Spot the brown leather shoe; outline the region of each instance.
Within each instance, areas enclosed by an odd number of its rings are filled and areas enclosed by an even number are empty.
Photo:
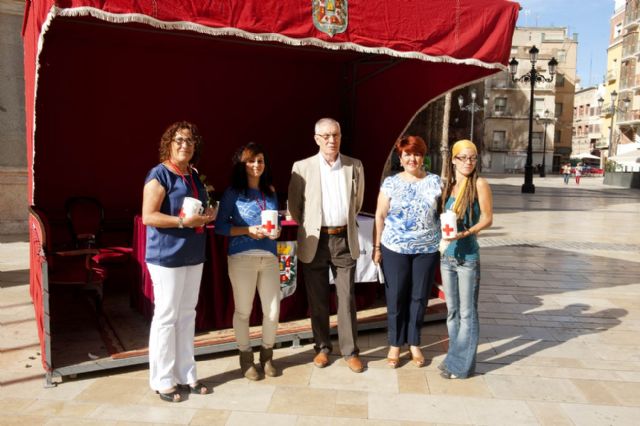
[[[329,359],[327,353],[321,351],[317,353],[313,360],[314,365],[319,368],[323,368],[327,366],[329,362]]]
[[[352,371],[356,373],[361,373],[364,369],[363,365],[359,357],[357,356],[352,356],[347,359],[346,360],[347,364]]]

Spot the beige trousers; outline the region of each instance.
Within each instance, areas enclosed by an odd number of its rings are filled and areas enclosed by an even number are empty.
[[[249,327],[249,321],[257,288],[261,303],[263,315],[262,332],[262,345],[269,348],[274,346],[278,323],[280,307],[280,288],[278,262],[276,257],[270,254],[262,256],[237,254],[228,258],[228,265],[229,277],[232,285],[235,308],[233,318],[233,326],[239,350],[244,351],[249,350],[250,346]]]

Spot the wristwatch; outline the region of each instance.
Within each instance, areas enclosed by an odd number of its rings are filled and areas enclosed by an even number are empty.
[[[179,216],[178,219],[178,227],[179,229],[183,229],[184,227],[183,221],[183,217]]]

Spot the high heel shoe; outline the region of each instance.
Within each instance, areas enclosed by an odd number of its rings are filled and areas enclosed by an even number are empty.
[[[416,367],[420,368],[424,366],[425,364],[425,359],[421,352],[420,353],[419,355],[415,355],[414,353],[410,351],[410,356],[412,361]]]
[[[389,352],[386,359],[387,365],[389,367],[393,369],[397,368],[399,364],[400,359],[399,356],[399,348],[398,350],[398,354],[394,357],[390,356],[391,352],[391,349]]]

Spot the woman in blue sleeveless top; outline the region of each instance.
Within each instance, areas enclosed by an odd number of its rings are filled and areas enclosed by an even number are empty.
[[[204,226],[215,218],[215,209],[208,208],[199,214],[185,215],[182,208],[186,196],[198,199],[205,207],[207,203],[207,193],[193,165],[199,157],[202,144],[202,139],[196,126],[187,122],[178,122],[171,125],[163,134],[160,144],[160,163],[150,170],[146,178],[143,195],[142,218],[146,227],[146,252],[145,261],[153,283],[154,297],[154,310],[149,340],[150,386],[167,402],[179,402],[183,400],[178,387],[183,386],[193,394],[205,394],[211,391],[197,380],[194,346],[196,308],[205,254],[205,237]]]
[[[479,324],[477,308],[480,278],[480,266],[479,247],[476,234],[492,225],[492,194],[489,184],[484,178],[478,177],[477,165],[478,157],[476,146],[470,140],[460,140],[453,145],[451,161],[448,166],[448,179],[444,185],[442,201],[443,210],[453,210],[457,217],[457,234],[448,244],[441,257],[441,272],[448,310],[447,323],[449,338],[449,348],[444,362],[439,365],[441,376],[448,379],[466,378],[474,374],[479,332]]]

